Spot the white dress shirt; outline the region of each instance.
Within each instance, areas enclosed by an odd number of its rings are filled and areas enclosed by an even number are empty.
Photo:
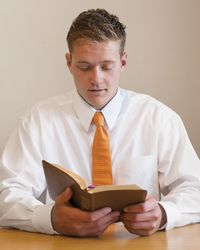
[[[165,209],[167,216],[167,222],[166,229],[177,227],[200,221],[200,162],[192,146],[180,117],[168,107],[151,97],[122,89],[119,89],[114,98],[103,108],[102,112],[106,121],[106,128],[110,137],[114,184],[136,184],[143,188],[148,190],[149,195],[154,196]],[[51,234],[55,233],[51,224],[51,211],[53,203],[46,194],[46,184],[41,161],[44,160],[59,164],[75,172],[83,177],[88,185],[91,184],[91,150],[95,126],[90,123],[96,110],[90,106],[74,91],[63,95],[51,98],[34,106],[19,122],[17,127],[11,136],[2,155],[0,165],[0,226],[18,228],[24,230],[41,232]]]

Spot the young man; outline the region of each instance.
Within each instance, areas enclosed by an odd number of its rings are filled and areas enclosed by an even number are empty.
[[[67,36],[69,51],[66,55],[67,65],[73,77],[76,89],[69,93],[49,99],[33,107],[30,112],[23,117],[18,126],[8,141],[1,159],[0,174],[0,226],[12,227],[30,231],[36,231],[51,234],[57,233],[62,235],[87,236],[99,236],[111,224],[120,220],[129,232],[140,235],[149,235],[159,230],[182,226],[191,223],[200,222],[200,162],[190,142],[182,122],[178,115],[163,104],[148,96],[119,88],[120,73],[126,65],[127,57],[124,50],[126,38],[125,27],[117,17],[102,9],[83,11],[73,22]],[[55,203],[50,202],[46,193],[46,184],[42,166],[42,160],[46,160],[66,167],[82,176],[86,181],[88,185],[92,183],[92,145],[96,128],[92,121],[94,115],[97,111],[101,112],[105,120],[104,125],[110,140],[113,184],[136,184],[148,190],[148,195],[144,203],[127,206],[122,214],[109,208],[105,208],[92,212],[81,211],[70,204],[70,198],[73,191],[69,188],[56,198]]]

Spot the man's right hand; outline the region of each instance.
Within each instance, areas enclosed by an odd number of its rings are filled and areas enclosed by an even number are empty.
[[[69,201],[72,195],[72,191],[69,187],[63,193],[56,198],[55,204],[52,210],[51,219],[54,230],[63,235],[73,236],[86,237],[91,237],[100,236],[106,229],[110,225],[115,222],[119,220],[120,213],[116,211],[112,212],[110,208],[103,208],[92,212],[88,212],[72,207]]]

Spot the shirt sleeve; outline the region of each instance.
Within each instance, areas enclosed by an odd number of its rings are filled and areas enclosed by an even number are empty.
[[[159,181],[162,195],[160,203],[166,211],[167,219],[166,230],[171,228],[178,227],[188,224],[200,222],[200,161],[192,146],[180,116],[174,115],[160,126],[158,152],[159,158]]]
[[[42,159],[41,130],[39,126],[39,121],[38,117],[29,114],[21,120],[18,126],[9,139],[1,158],[0,165],[0,225],[4,227],[10,227],[28,231],[45,233],[50,234],[54,234],[55,232],[52,227],[51,222],[51,210],[54,203],[47,204],[44,196],[46,189],[46,184],[43,172],[42,163]]]

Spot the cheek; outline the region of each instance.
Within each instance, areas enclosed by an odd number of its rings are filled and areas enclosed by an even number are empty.
[[[113,87],[117,85],[118,85],[119,81],[120,75],[119,71],[114,71],[114,73],[113,71],[111,75],[110,73],[108,80],[109,78],[109,85],[113,86]]]
[[[79,76],[81,75],[77,76],[78,75],[74,76],[74,81],[77,91],[78,89],[80,93],[82,93],[87,92],[88,88],[88,84],[89,86],[87,79],[85,79],[85,76]]]
[[[82,81],[83,83],[85,78],[83,73],[82,75],[81,72],[79,72],[75,71],[73,75],[74,80],[76,85],[81,85],[82,83]]]

